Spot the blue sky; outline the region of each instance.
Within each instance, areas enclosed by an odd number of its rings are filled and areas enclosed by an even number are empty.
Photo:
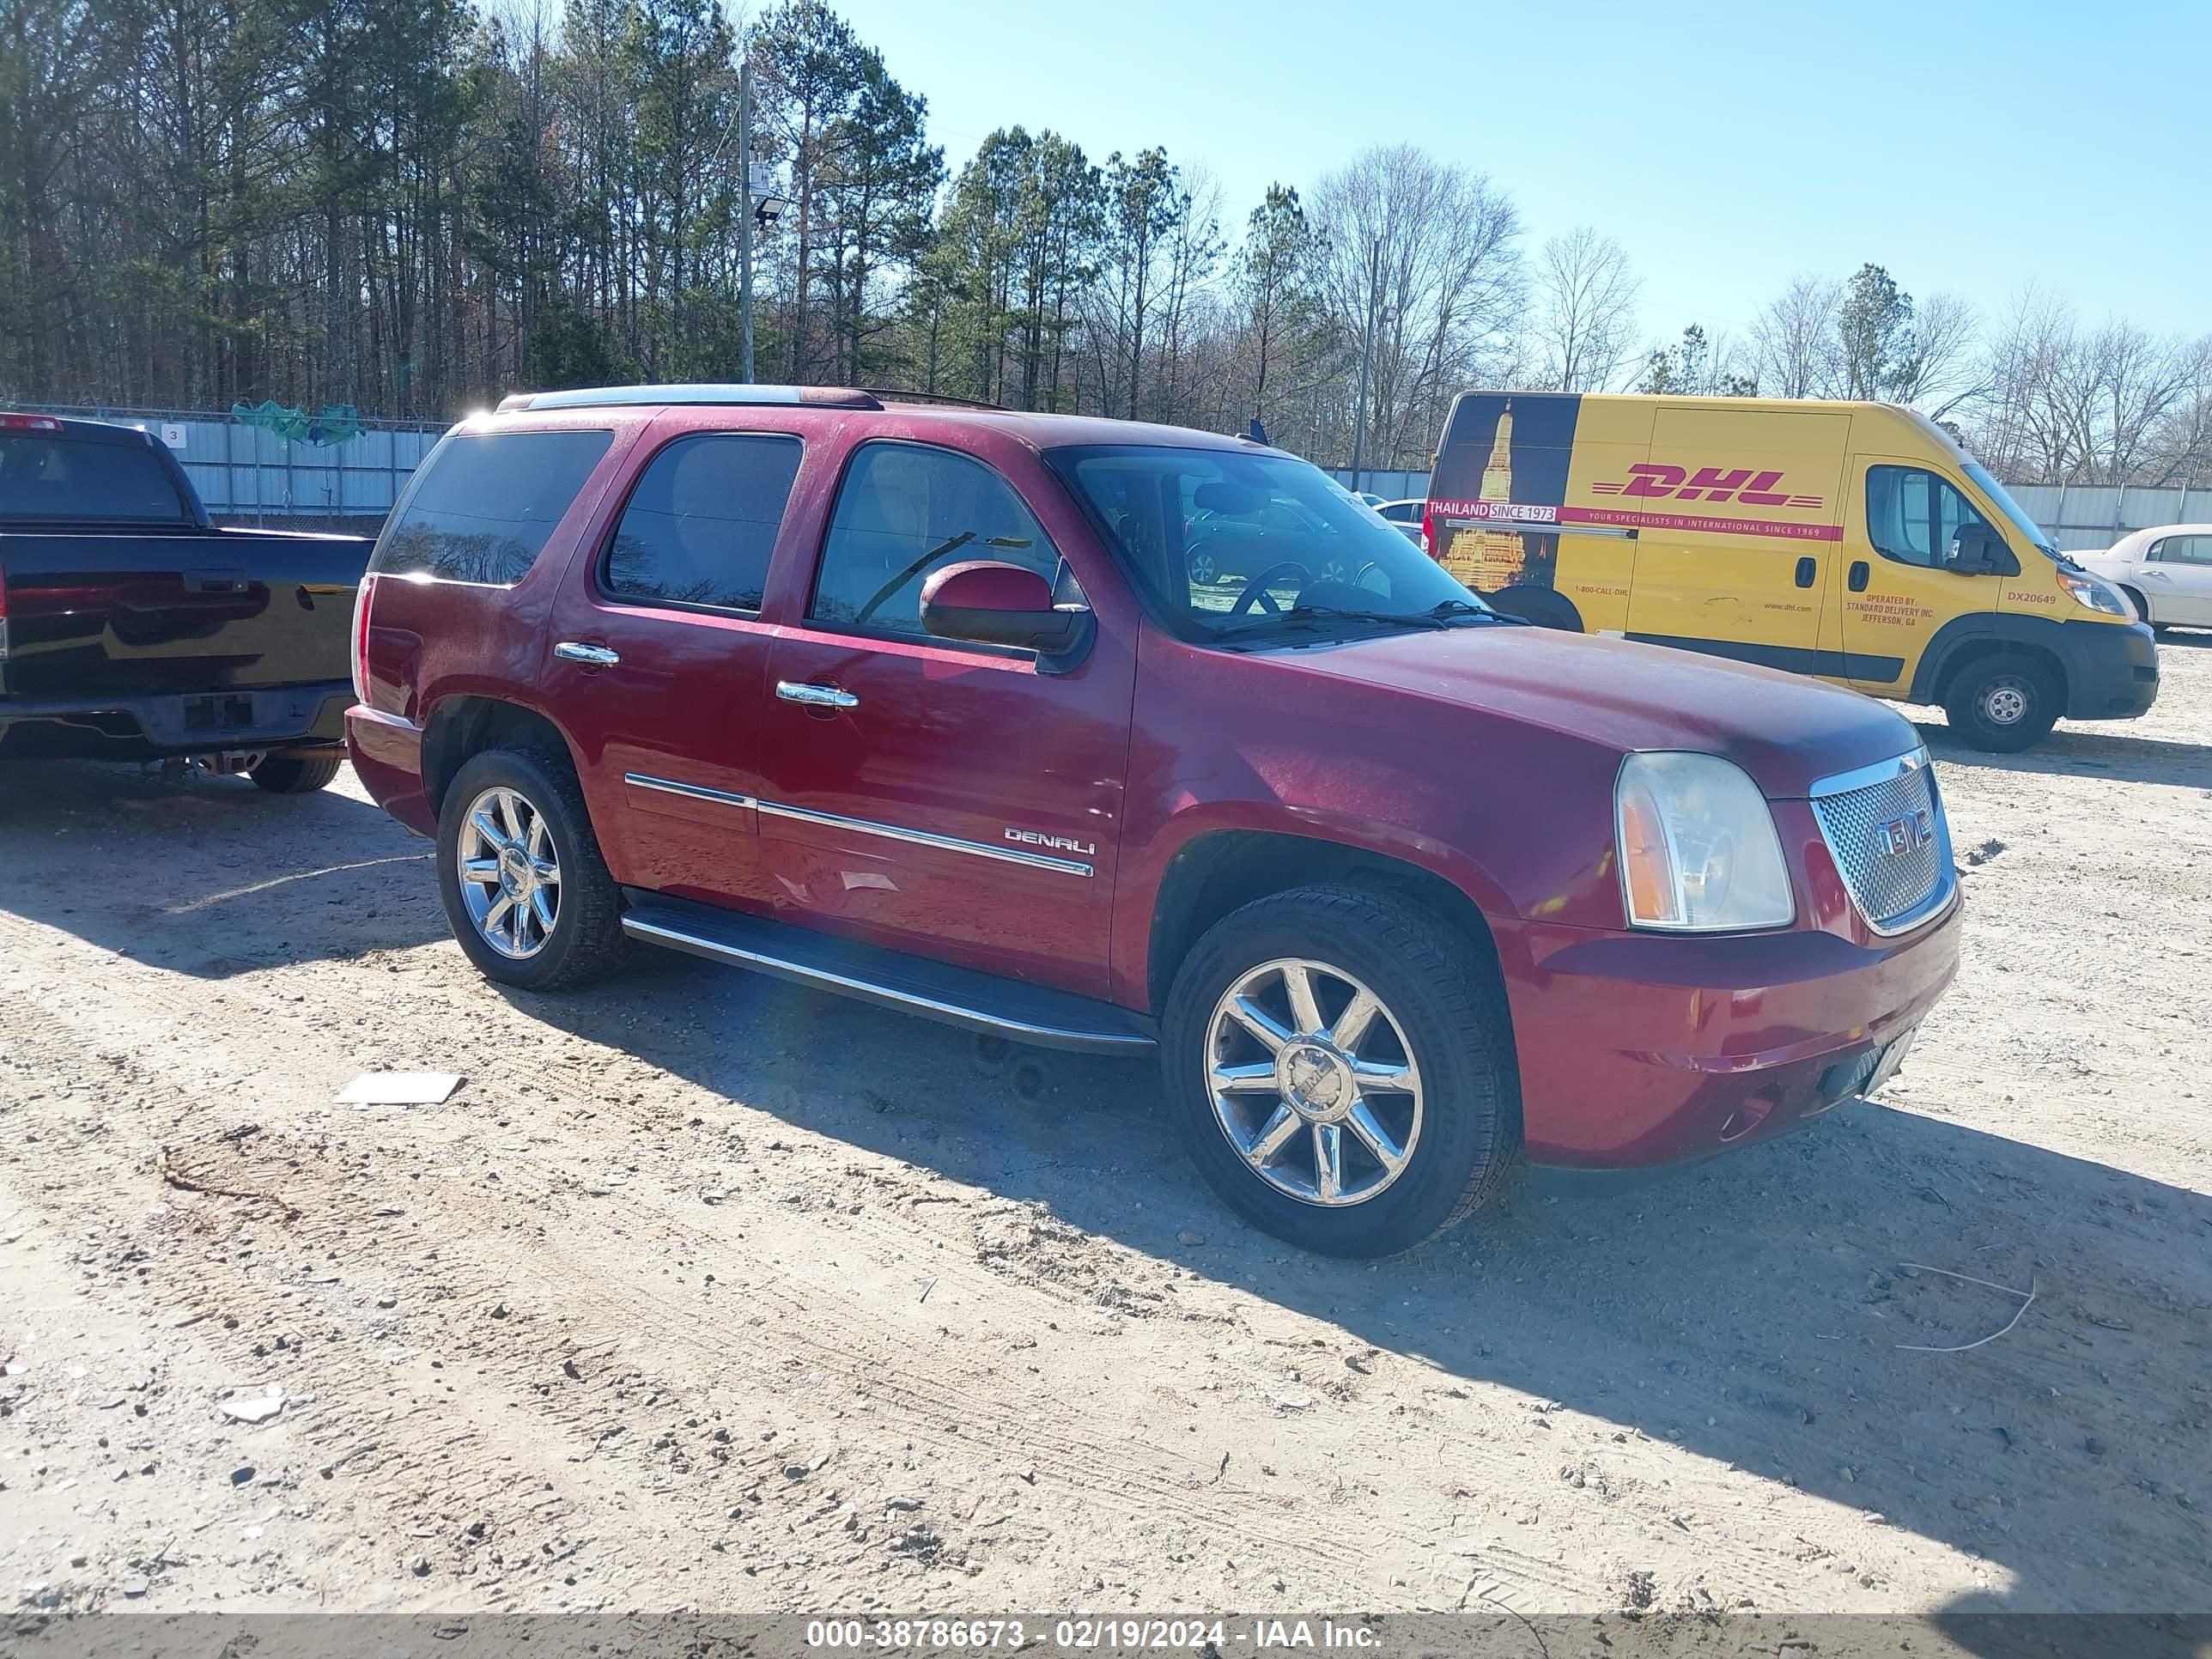
[[[1948,289],[1992,312],[2030,278],[2074,300],[2090,320],[2118,314],[2162,333],[2212,331],[2212,0],[1706,0],[1483,4],[1464,0],[831,0],[901,81],[930,99],[933,133],[956,168],[995,125],[1053,127],[1098,158],[1155,143],[1216,176],[1232,230],[1273,179],[1304,186],[1370,143],[1407,142],[1490,173],[1522,208],[1531,253],[1547,234],[1586,222],[1619,238],[1645,281],[1639,319],[1647,336],[1674,335],[1692,320],[1734,333],[1796,274],[1842,277],[1871,258],[1918,296]]]

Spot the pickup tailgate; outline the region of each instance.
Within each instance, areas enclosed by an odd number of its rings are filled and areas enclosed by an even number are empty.
[[[362,537],[191,527],[175,530],[0,532],[0,583],[4,583],[5,655],[0,658],[0,695],[33,700],[146,696],[264,688],[345,679],[348,673],[350,607],[372,544]]]

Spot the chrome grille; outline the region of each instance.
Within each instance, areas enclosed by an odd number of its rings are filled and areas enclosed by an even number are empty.
[[[1947,823],[1925,750],[1815,784],[1812,800],[1825,840],[1862,914],[1878,933],[1900,933],[1943,907],[1956,884]]]

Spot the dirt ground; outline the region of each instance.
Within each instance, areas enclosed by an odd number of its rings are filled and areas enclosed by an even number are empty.
[[[1442,1245],[1376,1267],[1302,1257],[1240,1227],[1204,1193],[1157,1118],[1150,1066],[1048,1057],[1036,1092],[982,1064],[965,1035],[661,953],[614,985],[552,1000],[500,994],[447,939],[428,854],[343,781],[313,799],[82,765],[12,768],[0,780],[0,1595],[8,1608],[691,1610],[1365,1608],[2212,1611],[2212,634],[2169,641],[2160,704],[2137,724],[2075,727],[2016,761],[1968,754],[1929,715],[1969,899],[1966,969],[1893,1085],[1798,1138],[1622,1192],[1555,1194],[1524,1185]],[[440,1108],[335,1105],[348,1080],[370,1069],[460,1071],[467,1083]],[[276,1388],[283,1409],[257,1424],[225,1413]]]

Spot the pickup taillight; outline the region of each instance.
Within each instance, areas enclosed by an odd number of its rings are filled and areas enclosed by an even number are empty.
[[[374,577],[365,574],[358,587],[352,625],[352,683],[356,704],[367,705],[369,701],[368,640]]]

